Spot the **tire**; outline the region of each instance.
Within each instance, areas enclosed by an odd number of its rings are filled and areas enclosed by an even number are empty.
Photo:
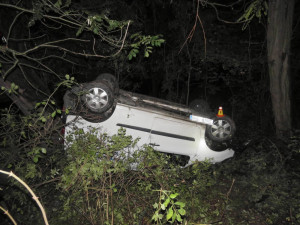
[[[94,113],[98,113],[99,114],[104,113],[110,109],[112,108],[114,101],[114,94],[109,84],[103,81],[96,81],[89,83],[83,84],[83,94],[81,97],[81,101],[82,101],[85,108]]]
[[[79,115],[87,121],[94,123],[98,123],[103,122],[108,119],[113,115],[115,108],[115,103],[112,107],[105,112],[103,113],[98,113],[92,112],[86,109],[81,110]]]
[[[230,140],[231,140],[234,135],[236,128],[235,124],[233,120],[227,116],[222,116],[224,117],[216,117],[212,118],[213,120],[213,125],[207,125],[206,128],[206,134],[209,139],[216,142],[224,142]]]
[[[196,99],[192,101],[191,101],[189,105],[190,109],[191,109],[196,112],[200,114],[207,114],[211,113],[211,111],[209,105],[205,100],[201,99]]]
[[[118,93],[119,89],[119,87],[118,82],[116,77],[111,74],[107,73],[102,73],[104,74],[101,74],[97,77],[95,81],[101,81],[99,82],[103,81],[107,83],[110,87],[112,91],[116,94]]]
[[[218,152],[223,151],[231,147],[232,145],[232,140],[225,141],[221,142],[217,142],[212,140],[206,135],[205,136],[205,140],[206,144],[211,150],[216,151]]]

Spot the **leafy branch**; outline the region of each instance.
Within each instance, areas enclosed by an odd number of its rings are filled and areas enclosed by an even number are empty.
[[[170,191],[168,191],[160,189],[159,191],[160,195],[159,202],[154,204],[153,207],[156,210],[152,218],[157,224],[166,224],[162,221],[165,215],[165,221],[166,221],[173,224],[176,221],[181,223],[183,221],[182,216],[186,215],[186,210],[184,209],[185,205],[185,203],[176,200],[176,199],[179,194],[177,193],[169,194]]]
[[[64,80],[57,84],[56,88],[55,89],[48,98],[44,101],[36,103],[35,108],[37,108],[42,105],[43,106],[42,110],[39,114],[39,118],[35,121],[41,120],[42,122],[46,122],[47,120],[47,119],[44,115],[45,111],[47,106],[56,104],[54,100],[52,98],[53,96],[58,90],[61,86],[65,86],[69,88],[75,84],[76,84],[75,79],[74,77],[69,77],[71,76],[67,74],[65,77],[65,80]],[[53,119],[57,114],[61,114],[61,109],[55,109],[52,113],[48,115],[48,118],[52,117]]]
[[[238,22],[242,22],[243,24],[243,25],[242,29],[245,30],[254,17],[257,17],[260,22],[263,15],[266,16],[267,14],[268,9],[268,5],[266,1],[264,0],[254,0],[247,8],[245,11],[245,13],[236,21]]]
[[[152,52],[153,47],[160,47],[163,42],[164,44],[165,40],[161,38],[163,36],[159,35],[152,36],[148,35],[148,36],[141,35],[140,31],[139,33],[132,34],[130,38],[134,43],[130,45],[131,49],[127,57],[128,57],[129,60],[131,60],[136,57],[139,52],[141,47],[144,46],[144,57],[149,57]]]

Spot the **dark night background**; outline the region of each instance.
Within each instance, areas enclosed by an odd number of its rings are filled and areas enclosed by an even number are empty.
[[[290,85],[285,89],[278,91],[290,96],[290,113],[286,121],[280,117],[280,111],[287,111],[287,99],[283,100],[270,90],[270,60],[268,56],[268,14],[263,15],[263,5],[276,1],[252,0],[218,0],[214,1],[194,0],[110,0],[87,0],[57,1],[52,0],[12,1],[0,0],[0,30],[2,41],[0,49],[1,76],[0,85],[5,87],[0,96],[1,106],[1,161],[0,168],[7,170],[7,165],[16,165],[16,161],[25,160],[20,152],[39,145],[38,137],[21,139],[22,131],[13,127],[17,124],[29,132],[47,135],[52,124],[58,125],[50,131],[58,134],[57,127],[61,128],[60,115],[56,116],[51,123],[32,130],[21,118],[35,115],[35,104],[50,99],[56,102],[44,111],[51,114],[54,108],[62,109],[64,92],[68,89],[67,85],[61,85],[67,73],[79,83],[93,81],[99,74],[107,72],[116,76],[121,89],[135,92],[187,105],[194,99],[203,99],[207,101],[212,111],[216,113],[219,106],[223,106],[224,112],[234,120],[237,128],[236,135],[232,143],[236,151],[236,158],[216,168],[224,172],[224,191],[229,189],[232,176],[236,176],[239,183],[233,196],[243,202],[234,206],[246,209],[249,214],[248,222],[239,224],[298,224],[300,216],[299,200],[299,163],[300,123],[299,119],[300,101],[300,56],[299,1],[295,0],[292,11],[277,10],[278,18],[281,14],[294,12],[292,25],[278,22],[278,30],[291,25],[291,39],[282,41],[290,44],[290,51],[282,53],[282,62],[288,56],[289,70],[287,74]],[[261,9],[262,15],[255,14],[249,21],[236,22],[254,2],[258,4],[253,10]],[[158,46],[139,42],[144,37],[157,37],[165,41]],[[86,20],[100,14],[101,21],[96,28],[88,27]],[[129,60],[129,56],[135,45],[140,52]],[[242,188],[249,189],[249,199],[240,200],[244,194]],[[147,46],[153,47],[149,57],[143,56]],[[286,196],[273,201],[272,194]],[[10,145],[4,142],[9,135],[13,140]],[[12,84],[19,86],[15,91],[9,92]],[[272,107],[277,98],[281,108]],[[224,220],[224,224],[238,224],[242,221],[229,222]],[[140,39],[133,39],[129,37],[137,33]],[[251,223],[250,214],[257,218]],[[126,31],[128,32],[122,46],[122,40]],[[9,123],[9,116],[17,120]],[[276,82],[285,83],[283,77]],[[282,119],[277,124],[274,117]],[[291,207],[282,212],[278,209]],[[233,212],[232,218],[239,217]],[[246,147],[242,144],[246,142],[250,144]],[[126,25],[131,21],[128,31]],[[291,203],[283,206],[283,202]],[[266,209],[264,203],[270,207]]]
[[[46,93],[50,93],[57,81],[66,74],[74,75],[78,82],[90,81],[103,72],[109,72],[117,76],[121,88],[185,104],[197,98],[205,99],[210,105],[212,109],[216,111],[219,105],[223,105],[225,112],[233,117],[242,127],[246,126],[269,133],[275,132],[269,88],[268,70],[266,52],[266,17],[254,18],[245,30],[241,30],[244,24],[235,22],[243,13],[249,4],[244,1],[221,1],[222,5],[216,9],[200,1],[199,18],[196,22],[196,3],[192,1],[159,1],[114,1],[110,2],[100,1],[72,1],[76,8],[94,13],[106,13],[110,18],[118,20],[133,20],[129,33],[141,32],[147,35],[154,35],[161,34],[165,40],[165,44],[158,48],[154,48],[150,58],[144,58],[142,53],[130,61],[126,59],[126,50],[117,57],[106,59],[94,57],[85,57],[81,58],[70,54],[64,57],[75,63],[69,65],[62,60],[51,59],[42,61],[44,65],[49,67],[55,71],[56,75],[50,75],[44,72],[32,72],[28,67],[24,68],[27,78],[14,72],[6,78],[24,87],[31,102],[37,102],[47,96],[32,90],[32,85]],[[26,26],[27,21],[22,20],[15,24],[16,28],[12,30],[10,43],[13,47],[21,44],[23,48],[32,47],[40,42],[61,39],[74,35],[74,30],[65,28],[52,30],[46,27],[43,21],[35,20],[28,33]],[[290,75],[291,85],[290,94],[292,102],[292,128],[296,129],[300,127],[297,118],[299,95],[297,86],[299,82],[298,76],[299,66],[298,41],[299,37],[297,15],[299,7],[296,3],[294,19],[290,58]],[[12,11],[1,8],[1,32],[6,36],[11,21],[15,15]],[[91,46],[78,45],[70,41],[63,44],[71,49],[89,52]],[[108,43],[98,42],[97,51],[109,54],[113,49]],[[30,36],[44,36],[34,43],[28,41],[24,43],[17,40]],[[47,49],[49,54],[64,54],[53,49]],[[55,22],[49,21],[49,26],[54,26]],[[85,38],[87,34],[83,33],[79,38]],[[61,101],[61,95],[56,97],[57,101]],[[33,84],[28,86],[26,78]],[[189,34],[194,29],[194,33],[189,38]],[[231,3],[233,7],[224,7]],[[43,54],[43,50],[35,54]],[[3,95],[3,101],[8,99]]]

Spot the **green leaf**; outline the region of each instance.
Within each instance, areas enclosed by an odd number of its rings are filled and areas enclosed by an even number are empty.
[[[33,160],[36,164],[38,161],[38,156],[35,156],[33,159]]]
[[[181,216],[182,214],[182,216],[186,214],[186,210],[182,208],[181,207],[178,211]]]
[[[45,154],[46,154],[47,151],[46,148],[41,148],[41,152]]]
[[[98,22],[102,22],[103,20],[102,16],[98,15],[97,15],[92,18]]]
[[[182,218],[181,218],[180,214],[178,214],[176,215],[176,219],[178,222],[182,222]]]
[[[86,23],[84,23],[78,30],[76,33],[76,37],[78,37],[83,31],[86,26]]]
[[[153,203],[153,208],[157,209],[158,208],[158,204],[156,202],[154,205]]]
[[[62,5],[62,0],[58,0],[55,4],[54,6],[58,8],[60,8]]]
[[[68,74],[66,74],[65,77],[68,81],[70,79],[70,75]]]
[[[141,35],[141,32],[137,32],[139,33],[132,34],[130,37],[130,39],[133,39]]]
[[[163,204],[166,208],[168,206],[170,202],[170,198],[167,198]]]
[[[157,212],[152,216],[152,220],[157,221],[158,219],[158,213]]]
[[[53,119],[56,115],[56,111],[54,111],[51,115],[51,116]]]
[[[176,214],[174,213],[172,217],[172,218],[171,222],[174,223],[176,218]]]
[[[172,218],[173,214],[174,213],[172,208],[169,208],[168,212],[166,217],[167,221]]]
[[[173,204],[180,206],[181,207],[185,207],[185,203],[181,202],[176,202]]]
[[[176,193],[173,193],[175,194],[171,194],[169,197],[172,199],[174,199],[180,194]]]

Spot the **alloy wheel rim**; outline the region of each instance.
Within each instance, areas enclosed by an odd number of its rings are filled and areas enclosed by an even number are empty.
[[[95,110],[99,110],[105,107],[108,103],[108,95],[106,91],[101,88],[95,87],[93,88],[91,88],[86,95],[86,103],[89,108]]]

